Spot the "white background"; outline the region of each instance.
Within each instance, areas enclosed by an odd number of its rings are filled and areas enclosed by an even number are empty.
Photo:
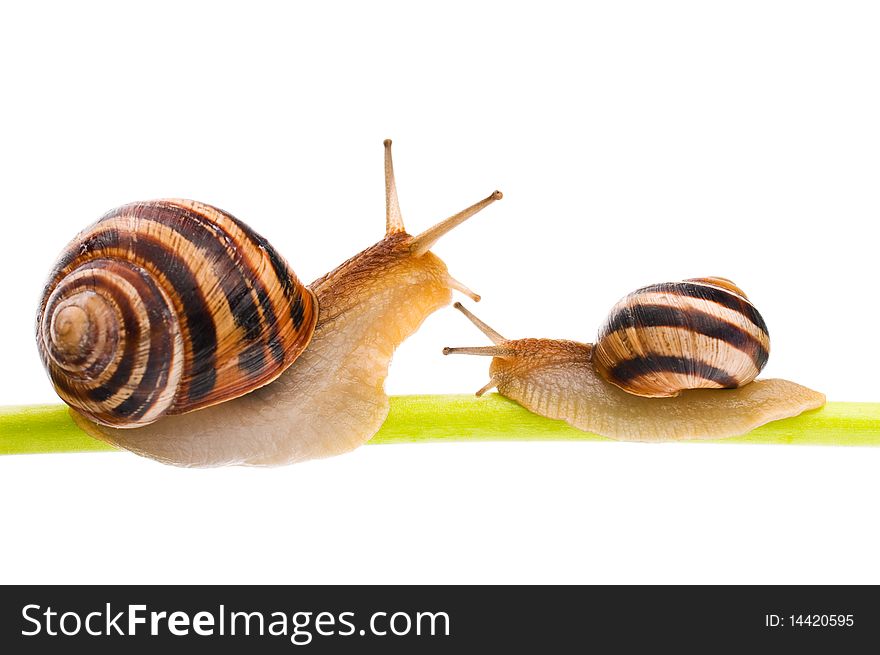
[[[877,217],[880,212],[880,10],[875,3],[764,2],[444,3],[428,9],[412,3],[150,3],[141,5],[42,3],[0,10],[0,181],[3,227],[0,403],[55,402],[55,395],[38,361],[32,331],[40,289],[57,253],[74,234],[108,209],[128,201],[171,196],[193,197],[228,209],[271,239],[305,281],[313,279],[382,236],[384,217],[381,139],[392,137],[403,215],[416,232],[499,188],[506,196],[436,247],[456,277],[484,295],[477,313],[507,336],[552,336],[591,340],[609,307],[624,293],[647,283],[706,275],[730,276],[750,294],[769,324],[774,347],[766,375],[788,377],[826,392],[832,401],[878,401]],[[880,450],[768,446],[514,443],[365,447],[347,456],[272,470],[178,470],[127,454],[0,457],[0,582],[879,582],[877,504],[880,497]],[[484,339],[456,312],[444,308],[397,352],[387,384],[390,393],[471,392],[486,381],[486,359],[441,357],[442,345],[481,345]]]

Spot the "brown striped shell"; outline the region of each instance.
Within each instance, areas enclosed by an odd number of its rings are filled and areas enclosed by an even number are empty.
[[[614,306],[600,331],[592,356],[595,367],[606,380],[632,394],[647,397],[671,397],[687,389],[740,387],[755,379],[766,363],[769,355],[769,338],[766,323],[741,289],[725,278],[709,277],[648,286],[630,293]]]
[[[296,277],[285,261],[263,237],[229,214],[209,205],[187,200],[163,200],[130,204],[111,211],[78,235],[63,251],[44,290],[37,318],[37,341],[40,355],[59,395],[72,407],[99,424],[116,427],[136,427],[152,423],[163,415],[189,412],[238,397],[272,381],[290,366],[311,340],[318,314],[315,297]]]

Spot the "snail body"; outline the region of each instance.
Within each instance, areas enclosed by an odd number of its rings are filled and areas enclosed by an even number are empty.
[[[537,339],[507,340],[456,302],[456,307],[493,341],[493,347],[444,348],[444,354],[491,355],[490,381],[477,395],[496,387],[500,393],[539,415],[564,420],[574,427],[619,440],[636,441],[672,441],[690,439],[717,439],[739,435],[771,421],[797,415],[825,404],[825,395],[783,379],[755,380],[769,357],[769,337],[763,319],[741,290],[724,278],[702,278],[650,286],[631,293],[613,307],[594,344],[565,340]]]
[[[227,368],[217,368],[216,380],[250,376],[249,388],[228,383],[229,394],[221,398],[216,394],[204,403],[184,407],[173,401],[159,419],[131,430],[96,421],[89,412],[72,407],[72,415],[79,426],[93,436],[145,456],[180,466],[277,465],[343,453],[365,443],[380,427],[390,408],[383,384],[393,352],[434,311],[451,301],[453,288],[475,296],[450,276],[444,263],[429,250],[440,237],[502,196],[497,192],[415,237],[406,232],[401,218],[391,160],[390,141],[386,141],[386,237],[306,287],[300,284],[286,264],[261,237],[253,239],[257,249],[250,252],[248,242],[230,244],[227,259],[210,257],[205,266],[216,273],[218,267],[265,257],[259,276],[243,275],[244,285],[231,301],[222,285],[205,285],[233,309],[249,303],[258,307],[256,313],[243,312],[254,320],[237,322],[235,311],[210,314],[213,322],[230,332],[228,357],[215,357],[213,362],[228,362]],[[270,365],[277,340],[283,340],[284,363],[256,383],[256,362]],[[187,201],[172,201],[171,205],[222,216],[214,222],[225,227],[225,212]],[[183,390],[191,389],[198,376],[181,373]],[[128,241],[118,254],[130,259],[138,248]],[[264,323],[269,305],[278,321],[276,333],[271,322]],[[261,302],[258,283],[264,283],[269,303]],[[260,355],[241,356],[252,343]],[[195,331],[180,328],[179,339],[191,337]],[[169,267],[158,257],[155,267],[160,273]],[[152,268],[134,256],[135,263],[143,269]],[[56,268],[55,277],[74,263]],[[242,222],[227,218],[244,232]],[[46,329],[40,324],[38,341]],[[91,329],[78,328],[86,336]],[[187,310],[187,301],[177,303]],[[208,319],[199,314],[203,326]],[[64,252],[76,250],[75,243]]]

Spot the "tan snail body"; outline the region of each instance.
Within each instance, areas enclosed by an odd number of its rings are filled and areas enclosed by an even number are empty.
[[[692,439],[718,439],[740,435],[768,422],[797,415],[825,404],[825,395],[783,379],[754,380],[767,361],[770,346],[765,323],[739,288],[723,278],[701,278],[646,287],[633,292],[615,305],[595,344],[546,339],[507,340],[456,302],[456,307],[493,341],[493,347],[444,348],[444,354],[470,354],[491,356],[490,381],[477,395],[496,387],[500,393],[539,415],[562,420],[579,429],[624,441],[672,441]]]
[[[390,408],[383,386],[393,352],[431,313],[451,301],[452,288],[478,298],[450,276],[444,263],[428,250],[441,236],[502,196],[499,191],[415,237],[405,232],[398,204],[390,152],[390,141],[386,141],[386,237],[306,287],[291,286],[294,294],[314,303],[316,319],[305,338],[290,338],[291,343],[304,344],[274,379],[248,387],[230,384],[232,393],[194,411],[168,412],[148,424],[132,429],[103,424],[73,408],[72,413],[79,426],[94,436],[147,457],[182,466],[277,465],[343,453],[363,444],[379,429]],[[56,332],[39,323],[38,340]],[[308,316],[308,311],[299,307],[294,314]],[[255,359],[268,361],[268,350]],[[309,321],[302,317],[300,326],[308,329]],[[229,319],[226,328],[237,333]],[[262,343],[255,335],[251,342]]]

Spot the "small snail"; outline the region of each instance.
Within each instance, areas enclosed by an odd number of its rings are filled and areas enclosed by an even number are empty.
[[[231,215],[210,205],[180,199],[130,204],[110,212],[80,234],[64,250],[48,281],[37,316],[37,340],[40,354],[58,394],[71,406],[75,421],[91,435],[143,455],[181,466],[276,465],[346,452],[367,441],[380,427],[389,409],[383,385],[393,351],[434,311],[451,301],[452,288],[480,299],[450,276],[444,263],[429,250],[439,238],[502,196],[499,191],[415,237],[405,231],[397,197],[389,140],[385,142],[386,236],[306,287],[267,241]]]
[[[754,380],[768,361],[769,339],[764,320],[742,291],[726,278],[709,277],[647,286],[626,296],[614,306],[595,344],[545,339],[507,340],[456,302],[455,306],[496,344],[488,347],[444,348],[444,354],[491,355],[490,382],[477,392],[478,396],[493,388],[536,414],[563,420],[580,429],[620,440],[641,441],[668,441],[690,439],[718,439],[742,434],[770,421],[793,416],[824,405],[825,395],[783,379]]]

